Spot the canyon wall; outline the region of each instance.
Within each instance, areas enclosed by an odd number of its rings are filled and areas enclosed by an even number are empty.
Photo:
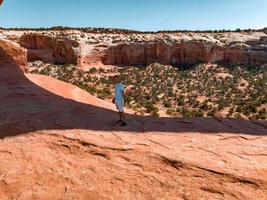
[[[145,65],[157,62],[162,64],[183,65],[190,65],[200,63],[213,63],[234,64],[239,64],[258,65],[267,63],[267,51],[252,51],[222,47],[217,45],[206,43],[197,42],[177,43],[167,43],[163,41],[156,42],[141,44],[123,44],[116,46],[110,47],[107,51],[105,59],[103,60],[104,64],[117,65]]]
[[[58,36],[50,36],[39,34],[27,34],[21,37],[20,45],[28,49],[28,61],[41,60],[45,62],[50,62],[64,64],[75,64],[82,68],[88,66],[111,65],[129,66],[130,65],[146,65],[157,62],[162,64],[181,65],[191,65],[199,63],[217,63],[239,65],[261,65],[267,63],[267,46],[266,35],[257,39],[240,42],[234,41],[224,44],[219,41],[198,39],[193,39],[174,41],[168,41],[163,37],[156,40],[147,40],[139,41],[135,38],[130,41],[123,41],[123,39],[115,41],[114,36],[106,35],[106,41],[96,40],[94,42]]]
[[[79,43],[73,40],[66,39],[62,38],[57,38],[43,35],[39,34],[29,34],[21,37],[20,44],[28,50],[28,61],[32,61],[41,60],[45,62],[49,62],[61,64],[78,64],[79,54]]]

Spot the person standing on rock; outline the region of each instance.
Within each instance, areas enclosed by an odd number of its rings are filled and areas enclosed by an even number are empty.
[[[119,113],[119,120],[115,123],[122,125],[120,126],[125,126],[128,124],[125,122],[124,107],[124,86],[119,77],[120,76],[114,76],[115,90],[115,94],[113,100],[113,104],[114,102]]]

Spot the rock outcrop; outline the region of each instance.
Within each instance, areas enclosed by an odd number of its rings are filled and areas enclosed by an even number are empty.
[[[168,43],[164,41],[160,41],[158,42],[150,42],[143,44],[137,44],[133,43],[129,44],[123,44],[111,47],[107,51],[106,56],[103,62],[110,65],[146,65],[157,62],[162,64],[181,65],[190,65],[200,63],[219,63],[237,65],[241,64],[250,65],[259,65],[267,63],[267,51],[251,51],[239,49],[229,48],[209,43],[205,43],[197,41],[192,41],[184,43]]]
[[[200,63],[219,63],[237,65],[235,64],[254,65],[267,64],[267,51],[266,36],[263,34],[257,37],[240,35],[220,36],[208,36],[169,35],[161,35],[153,34],[145,37],[137,34],[128,36],[101,34],[97,36],[93,36],[82,34],[79,37],[70,33],[59,33],[49,34],[32,33],[22,36],[20,44],[28,49],[28,61],[40,60],[47,62],[74,64],[82,68],[87,66],[110,65],[146,65],[157,62],[157,63],[177,65],[190,65]]]
[[[18,44],[8,40],[4,39],[0,39],[0,64],[1,66],[5,66],[7,64],[15,62],[19,67],[20,65],[21,70],[24,72],[28,71],[27,70],[27,53],[26,49],[23,48],[18,45]]]
[[[28,49],[28,59],[29,61],[33,61],[40,60],[46,62],[50,62],[62,64],[76,64],[76,66],[79,62],[79,50],[80,50],[78,42],[73,40],[61,38],[57,38],[39,34],[31,34],[27,35],[23,35],[21,38],[20,42],[21,46],[22,46]]]

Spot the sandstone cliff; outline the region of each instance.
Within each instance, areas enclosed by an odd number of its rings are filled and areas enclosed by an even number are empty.
[[[117,65],[146,65],[157,62],[158,63],[176,65],[190,65],[200,63],[217,63],[237,65],[243,64],[246,65],[258,65],[267,63],[267,51],[251,51],[239,49],[234,49],[216,45],[216,44],[203,43],[198,41],[192,41],[184,43],[167,43],[164,41],[160,41],[158,42],[153,42],[142,44],[124,44],[112,47],[107,50],[106,56],[103,62],[104,64]]]
[[[21,46],[22,46],[28,49],[28,61],[43,60],[41,61],[48,62],[53,62],[61,64],[63,63],[74,64],[78,64],[79,56],[79,45],[77,41],[60,38],[56,38],[43,35],[31,34],[28,35],[23,35],[21,38],[21,43],[20,41]]]
[[[115,34],[88,34],[77,31],[75,32],[70,32],[34,33],[26,34],[21,37],[20,44],[28,49],[28,58],[30,61],[41,60],[45,62],[66,63],[75,64],[86,69],[87,66],[106,65],[146,65],[157,62],[162,64],[181,65],[190,65],[200,63],[218,63],[238,65],[259,65],[267,63],[267,52],[266,33],[239,34],[235,33],[215,34],[200,34],[192,33],[184,34],[180,33],[172,34],[131,34],[127,35]]]

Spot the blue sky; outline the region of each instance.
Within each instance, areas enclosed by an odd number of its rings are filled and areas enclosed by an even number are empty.
[[[267,0],[5,0],[0,9],[0,27],[49,27],[59,25],[77,27],[101,27],[122,28],[140,30],[148,30],[152,31],[163,30],[191,29],[189,30],[222,29],[251,28],[258,28],[267,27]]]

